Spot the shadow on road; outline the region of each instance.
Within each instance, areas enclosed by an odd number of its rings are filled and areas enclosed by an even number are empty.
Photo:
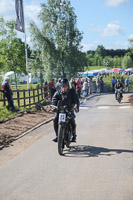
[[[101,147],[97,147],[84,145],[79,145],[75,146],[71,146],[69,150],[64,151],[64,156],[69,157],[92,157],[105,156],[109,156],[113,155],[117,153],[117,154],[126,153],[133,153],[133,150],[119,149],[110,149]]]

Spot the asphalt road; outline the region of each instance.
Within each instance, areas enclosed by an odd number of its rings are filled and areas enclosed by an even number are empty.
[[[31,133],[18,141],[14,142],[11,146],[5,149],[0,152],[0,200],[133,200],[133,108],[130,104],[126,102],[126,94],[121,104],[120,104],[114,99],[114,95],[102,95],[90,99],[82,104],[76,118],[77,128],[77,143],[73,143],[70,149],[66,149],[64,152],[64,156],[59,156],[57,150],[57,144],[52,141],[54,137],[54,132],[52,126],[52,122],[41,127]]]

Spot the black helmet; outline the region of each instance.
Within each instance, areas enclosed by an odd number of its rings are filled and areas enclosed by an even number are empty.
[[[61,86],[65,85],[69,86],[69,82],[68,79],[65,78],[61,80]]]

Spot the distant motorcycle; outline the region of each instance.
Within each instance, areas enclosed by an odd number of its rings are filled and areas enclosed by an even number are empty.
[[[116,100],[120,103],[121,103],[122,97],[122,89],[116,89],[117,95],[117,99]]]

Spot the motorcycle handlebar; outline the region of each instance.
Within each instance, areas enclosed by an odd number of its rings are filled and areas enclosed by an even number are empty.
[[[61,106],[49,105],[53,108],[53,112],[54,110],[55,112],[60,110],[61,107],[65,109],[64,110],[68,113],[69,112],[67,106],[65,105],[66,106]]]
[[[122,89],[123,88],[116,89],[118,88],[115,89],[116,91],[120,89],[121,91]]]

